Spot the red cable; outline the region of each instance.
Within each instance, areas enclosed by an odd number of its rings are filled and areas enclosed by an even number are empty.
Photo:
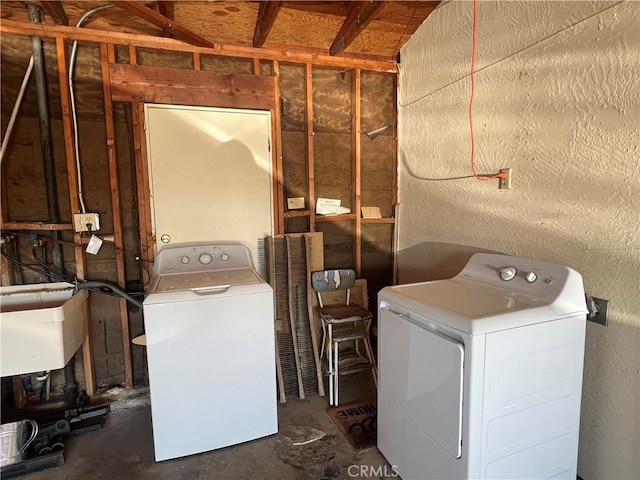
[[[503,177],[502,173],[491,176],[480,176],[477,172],[475,162],[475,137],[473,115],[473,108],[475,92],[475,74],[477,51],[477,22],[478,0],[473,0],[472,48],[471,67],[471,91],[469,107],[470,136],[471,138],[471,167],[474,177],[479,180],[485,181]]]

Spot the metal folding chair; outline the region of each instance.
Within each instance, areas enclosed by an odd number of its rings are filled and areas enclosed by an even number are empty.
[[[354,285],[356,278],[355,271],[350,269],[338,269],[321,271],[312,273],[312,286],[318,296],[320,316],[322,323],[323,335],[321,359],[326,352],[329,377],[329,399],[330,405],[338,405],[339,376],[371,369],[374,381],[377,387],[377,371],[370,341],[370,331],[373,314],[367,309],[355,304],[350,304],[350,290]],[[344,296],[344,303],[325,305],[323,296],[337,291],[342,292]],[[353,351],[341,350],[341,345],[347,342],[353,343]]]

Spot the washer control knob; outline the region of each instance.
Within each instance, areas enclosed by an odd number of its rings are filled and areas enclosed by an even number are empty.
[[[190,262],[190,258],[187,256],[185,255],[181,257],[181,263],[184,264],[188,264]]]
[[[537,274],[534,272],[528,272],[525,277],[525,278],[528,283],[532,283],[536,281],[537,279]]]
[[[507,281],[511,280],[516,276],[517,270],[513,267],[504,267],[500,269],[500,276],[503,280]]]
[[[206,265],[210,263],[211,263],[213,258],[211,254],[207,253],[202,253],[199,257],[199,259],[200,263]]]
[[[224,261],[228,261],[230,257],[227,253],[222,253],[220,257],[221,260]]]

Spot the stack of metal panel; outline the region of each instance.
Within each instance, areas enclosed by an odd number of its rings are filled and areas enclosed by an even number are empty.
[[[324,395],[324,391],[312,305],[313,294],[310,285],[310,272],[324,269],[321,232],[307,234],[288,234],[269,237],[267,241],[267,248],[269,264],[269,282],[274,290],[275,304],[275,320],[278,382],[281,403],[294,396],[302,398],[310,394]]]

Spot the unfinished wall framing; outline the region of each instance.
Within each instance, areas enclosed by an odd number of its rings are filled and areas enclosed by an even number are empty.
[[[4,132],[20,75],[29,58],[29,34],[44,37],[61,213],[64,222],[60,225],[44,224],[41,163],[33,94],[28,90],[13,139],[2,167],[2,231],[17,232],[16,255],[29,264],[29,244],[26,235],[56,229],[63,231],[65,270],[79,279],[101,279],[127,289],[143,289],[150,279],[155,242],[152,237],[148,173],[143,116],[143,102],[191,104],[197,99],[188,89],[201,90],[198,85],[209,85],[204,102],[207,106],[267,109],[272,111],[275,234],[324,231],[327,267],[353,267],[368,280],[373,299],[377,286],[390,283],[396,176],[395,145],[395,66],[391,63],[313,55],[280,53],[264,49],[226,48],[222,51],[192,46],[168,39],[129,34],[108,35],[93,30],[10,23],[2,25],[2,127]],[[96,389],[119,384],[129,388],[144,381],[144,348],[130,344],[131,338],[143,332],[141,312],[128,307],[124,301],[91,293],[89,330],[83,351],[84,362],[77,362],[77,379],[91,396]],[[90,210],[100,213],[103,235],[114,235],[96,257],[84,254],[88,238],[71,230],[72,213],[80,211],[66,71],[71,41],[81,41],[76,72],[80,147],[85,195]],[[315,201],[319,197],[340,198],[352,213],[334,218],[315,215]],[[39,276],[3,264],[2,284],[47,281]],[[361,219],[361,205],[379,206],[384,219]],[[376,140],[369,140],[363,132],[385,125],[393,126]],[[286,208],[289,197],[305,197],[305,208],[300,211]],[[234,92],[223,87],[227,81],[236,82]]]

